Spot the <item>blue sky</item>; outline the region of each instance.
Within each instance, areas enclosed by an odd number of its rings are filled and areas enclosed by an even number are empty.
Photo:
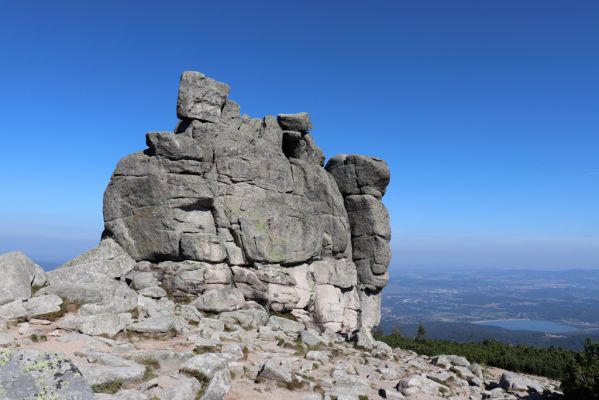
[[[232,86],[231,97],[251,116],[302,111],[311,113],[315,138],[328,157],[338,153],[357,153],[380,156],[388,161],[393,176],[385,201],[392,215],[394,259],[393,268],[440,267],[599,268],[599,2],[590,1],[390,1],[386,2],[322,1],[282,2],[32,1],[4,2],[0,8],[0,128],[4,150],[0,159],[0,252],[21,249],[40,261],[61,262],[96,244],[102,229],[102,193],[119,158],[144,148],[144,133],[149,130],[171,130],[176,124],[175,108],[178,79],[182,70],[199,70]]]

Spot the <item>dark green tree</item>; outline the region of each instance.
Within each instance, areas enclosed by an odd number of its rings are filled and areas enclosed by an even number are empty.
[[[394,322],[392,327],[391,334],[393,336],[397,337],[401,337],[401,333],[398,325],[397,322]]]
[[[419,324],[415,338],[416,341],[422,341],[425,339],[426,331],[422,322],[419,322]]]
[[[599,399],[599,342],[595,343],[588,338],[583,352],[576,354],[575,361],[567,367],[565,376],[562,382],[562,389],[567,399],[580,399],[595,400]]]

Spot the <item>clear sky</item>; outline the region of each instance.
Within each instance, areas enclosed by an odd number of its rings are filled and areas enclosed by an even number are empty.
[[[102,195],[118,159],[145,147],[145,131],[174,129],[178,77],[183,70],[197,70],[231,85],[233,97],[250,116],[305,111],[312,115],[315,138],[328,157],[338,153],[357,153],[380,156],[388,161],[393,176],[385,201],[392,215],[394,259],[392,268],[435,267],[599,268],[599,1],[575,1],[295,1],[22,1],[4,1],[0,7],[0,128],[3,150],[0,159],[0,252],[22,248],[38,261],[61,262],[97,244],[102,228]]]

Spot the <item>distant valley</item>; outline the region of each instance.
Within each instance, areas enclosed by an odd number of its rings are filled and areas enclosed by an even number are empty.
[[[414,336],[419,322],[424,324],[429,338],[454,340],[459,342],[478,341],[492,338],[509,344],[528,344],[540,346],[556,346],[573,349],[581,349],[586,338],[599,339],[599,271],[587,270],[552,271],[526,270],[453,270],[449,271],[429,270],[396,272],[383,292],[383,303],[381,327],[386,334],[396,327],[406,336]],[[500,320],[499,324],[511,328],[483,325],[476,322]],[[526,320],[506,322],[501,320]]]

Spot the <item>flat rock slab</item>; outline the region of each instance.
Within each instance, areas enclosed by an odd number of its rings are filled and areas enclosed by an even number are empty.
[[[26,349],[24,350],[0,350],[0,399],[53,399],[90,400],[94,398],[90,387],[76,366],[62,355]]]

